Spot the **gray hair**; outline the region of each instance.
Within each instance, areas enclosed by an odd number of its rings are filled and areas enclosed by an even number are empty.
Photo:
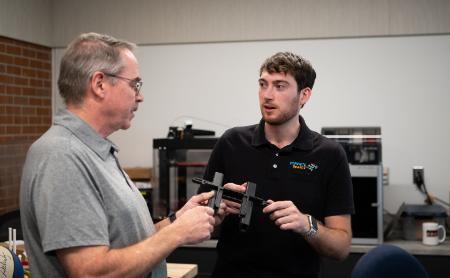
[[[135,44],[122,40],[117,39],[108,35],[93,33],[86,33],[80,35],[69,44],[61,61],[60,70],[60,74],[58,80],[58,85],[59,91],[66,104],[82,104],[88,84],[94,72],[99,71],[116,75],[120,73],[124,67],[120,54],[123,49],[127,49],[132,51],[136,48]]]

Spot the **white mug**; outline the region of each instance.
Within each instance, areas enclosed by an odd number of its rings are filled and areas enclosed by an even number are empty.
[[[446,236],[446,232],[444,226],[437,224],[439,223],[431,222],[424,222],[422,225],[423,236],[422,237],[422,243],[426,245],[437,245],[445,240]],[[439,232],[440,228],[442,231],[442,236],[440,239],[439,235]]]

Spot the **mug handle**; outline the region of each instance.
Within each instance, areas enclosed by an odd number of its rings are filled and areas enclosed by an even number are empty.
[[[441,243],[445,241],[446,237],[446,231],[444,226],[440,225],[438,226],[438,230],[441,229],[442,229],[443,235],[442,239],[439,239],[439,243]]]

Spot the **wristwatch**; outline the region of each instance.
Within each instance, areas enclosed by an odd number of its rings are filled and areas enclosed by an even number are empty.
[[[176,219],[176,212],[170,212],[168,216],[170,223],[173,223]]]
[[[318,227],[316,219],[310,215],[307,215],[310,228],[311,229],[302,235],[307,239],[307,240],[312,238],[316,235],[318,231]]]

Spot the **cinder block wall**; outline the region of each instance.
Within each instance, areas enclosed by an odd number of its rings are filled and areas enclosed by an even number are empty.
[[[0,36],[0,157],[0,215],[19,207],[19,191],[21,174],[26,153],[31,143],[47,130],[51,124],[51,48],[28,43]]]

